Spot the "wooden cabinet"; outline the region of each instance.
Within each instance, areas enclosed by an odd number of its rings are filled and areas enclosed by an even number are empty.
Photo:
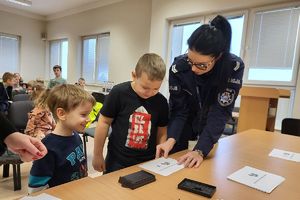
[[[241,95],[241,102],[240,106],[238,123],[237,130],[239,132],[249,129],[257,129],[270,131],[274,131],[275,122],[278,100],[280,97],[289,98],[290,94],[289,90],[278,89],[274,88],[252,87],[242,87],[239,94]]]

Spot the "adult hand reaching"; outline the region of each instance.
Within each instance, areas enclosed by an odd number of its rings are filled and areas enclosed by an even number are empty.
[[[43,143],[39,140],[30,136],[18,132],[14,132],[6,137],[4,141],[4,142],[8,147],[9,149],[18,154],[19,154],[21,159],[25,162],[26,162],[39,159],[43,157],[47,154],[47,150]]]
[[[187,168],[193,168],[191,167],[197,168],[199,167],[203,160],[203,157],[196,151],[191,151],[182,156],[178,159],[178,164],[185,164],[183,165]]]

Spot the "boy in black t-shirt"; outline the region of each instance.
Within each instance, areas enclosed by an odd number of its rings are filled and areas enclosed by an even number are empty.
[[[42,159],[34,161],[30,172],[28,188],[29,193],[35,192],[50,187],[52,187],[78,179],[87,176],[87,162],[83,150],[82,140],[81,139],[77,132],[84,132],[85,127],[89,120],[89,115],[95,102],[95,100],[90,94],[79,87],[74,85],[64,84],[56,86],[51,90],[47,100],[47,104],[57,123],[53,133],[48,134],[42,141],[48,149],[48,154]]]
[[[146,161],[150,160],[155,158],[156,149],[156,145],[162,143],[166,140],[166,129],[168,121],[168,104],[166,98],[158,92],[166,71],[166,67],[161,57],[155,54],[148,53],[143,55],[139,60],[132,74],[133,81],[119,84],[113,87],[109,94],[106,98],[103,106],[101,112],[95,132],[93,165],[94,169],[98,171],[108,173]],[[112,131],[109,137],[107,156],[104,162],[103,151],[104,143],[111,125]]]

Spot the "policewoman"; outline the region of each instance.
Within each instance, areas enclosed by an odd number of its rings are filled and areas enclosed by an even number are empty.
[[[173,153],[188,148],[188,141],[192,139],[197,139],[197,143],[192,151],[189,152],[179,158],[179,163],[184,163],[185,167],[198,167],[211,150],[220,137],[227,121],[231,115],[236,98],[242,85],[242,80],[244,68],[244,62],[238,57],[230,53],[231,35],[231,27],[227,19],[222,16],[217,16],[208,24],[204,24],[194,31],[187,42],[189,48],[187,54],[176,57],[169,71],[170,113],[170,118],[168,126],[168,138],[166,142],[157,146],[156,158],[162,156],[167,157],[169,153]]]

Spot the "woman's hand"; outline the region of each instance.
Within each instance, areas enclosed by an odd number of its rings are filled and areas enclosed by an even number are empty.
[[[179,164],[185,164],[183,165],[187,168],[193,168],[191,167],[197,168],[199,167],[203,160],[203,157],[196,151],[191,151],[187,153],[179,158],[178,161]]]
[[[32,137],[18,132],[16,132],[7,136],[4,141],[10,150],[14,152],[15,153],[19,154],[20,158],[25,162],[29,162],[30,161],[39,159],[43,157],[47,154],[47,150],[43,143],[38,139]]]

